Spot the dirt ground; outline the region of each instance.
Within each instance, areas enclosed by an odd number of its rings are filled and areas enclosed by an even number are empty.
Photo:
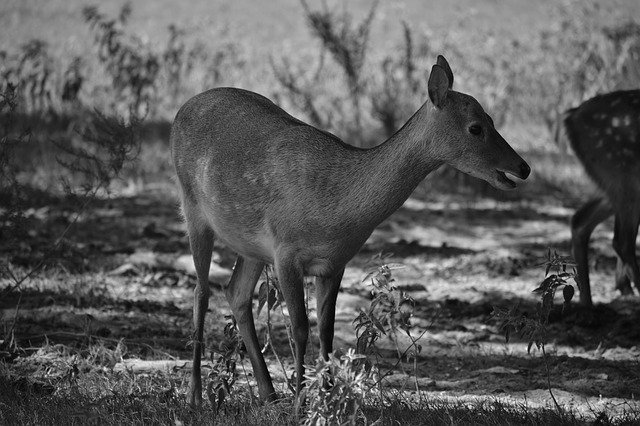
[[[395,367],[385,381],[385,386],[400,389],[416,397],[464,400],[497,400],[536,407],[551,405],[544,359],[535,348],[528,355],[526,342],[515,337],[508,344],[491,315],[494,307],[508,308],[518,304],[521,312],[534,313],[536,298],[532,292],[544,277],[544,269],[540,264],[549,246],[569,255],[569,222],[573,209],[527,201],[505,202],[461,196],[433,196],[424,200],[413,198],[378,228],[347,268],[337,304],[335,348],[354,347],[355,333],[352,323],[359,309],[367,306],[371,298],[370,288],[361,280],[377,264],[371,259],[380,253],[391,255],[385,261],[405,265],[394,271],[395,284],[414,298],[417,304],[411,321],[414,337],[427,330],[420,342],[423,348],[416,362]],[[122,338],[127,349],[123,358],[104,364],[113,369],[168,369],[187,378],[190,354],[192,291],[195,281],[187,241],[174,199],[160,190],[145,195],[99,202],[84,215],[50,263],[63,266],[46,268],[40,277],[0,300],[4,329],[15,319],[15,336],[22,353],[10,361],[11,368],[44,379],[57,375],[52,347],[80,347],[90,341],[114,348]],[[557,314],[549,329],[548,362],[550,383],[559,404],[588,416],[603,410],[612,415],[640,409],[640,309],[637,297],[620,298],[613,289],[615,259],[611,245],[611,222],[607,222],[595,231],[591,246],[592,286],[596,310],[588,313],[575,305],[561,318]],[[26,270],[43,254],[42,247],[68,223],[73,214],[64,203],[45,203],[29,211],[29,226],[19,247],[0,246],[1,254]],[[233,267],[234,255],[225,248],[216,244],[211,277],[213,289],[207,321],[207,348],[216,346],[230,312],[221,290]],[[274,317],[276,351],[291,365],[284,324]],[[395,345],[384,336],[377,344],[385,358],[381,365],[389,369],[395,365]],[[267,356],[276,384],[284,392],[285,375],[272,354]],[[317,334],[313,330],[307,360],[311,363],[318,353]],[[264,309],[257,321],[261,339],[266,333]],[[316,315],[311,309],[312,326]]]

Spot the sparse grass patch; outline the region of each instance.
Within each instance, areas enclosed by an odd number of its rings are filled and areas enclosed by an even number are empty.
[[[165,375],[157,375],[146,377],[133,377],[126,374],[105,377],[101,380],[95,376],[89,381],[79,380],[62,388],[52,389],[32,382],[24,378],[12,378],[0,373],[0,386],[4,389],[0,396],[0,422],[4,424],[24,425],[33,424],[141,424],[207,424],[226,425],[249,424],[276,425],[294,425],[290,408],[287,404],[260,406],[240,396],[231,401],[217,415],[208,404],[201,410],[194,410],[188,406],[184,398]]]
[[[236,393],[233,398],[228,400],[218,413],[206,402],[201,410],[192,410],[185,401],[183,383],[169,374],[161,373],[137,376],[126,373],[81,373],[64,381],[61,386],[53,387],[45,383],[7,374],[6,368],[0,368],[0,422],[4,424],[22,425],[35,424],[107,424],[158,424],[275,425],[294,425],[299,424],[293,414],[293,408],[290,398],[273,404],[259,405],[243,391]],[[407,398],[401,399],[396,398],[381,405],[365,403],[362,408],[362,414],[354,424],[371,424],[378,421],[380,425],[426,425],[459,424],[502,425],[508,424],[529,425],[549,424],[560,425],[583,425],[587,420],[573,413],[508,405],[500,402],[455,403],[435,398],[423,398],[420,404]],[[604,413],[595,413],[595,424],[606,425],[617,425],[636,424],[640,419],[638,413],[631,412],[618,418],[610,418]]]

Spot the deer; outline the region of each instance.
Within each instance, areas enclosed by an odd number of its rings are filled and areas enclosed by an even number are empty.
[[[296,398],[303,388],[304,362],[309,331],[309,321],[305,307],[303,278],[312,276],[315,282],[320,352],[325,361],[332,352],[336,301],[345,267],[380,223],[398,209],[427,175],[446,164],[503,190],[513,189],[518,185],[506,175],[526,180],[532,170],[495,129],[492,119],[472,96],[452,90],[453,73],[445,58],[439,55],[428,77],[428,99],[401,129],[380,145],[367,149],[351,146],[331,133],[316,128],[290,115],[264,96],[238,88],[215,88],[192,97],[177,112],[170,134],[172,157],[180,187],[181,203],[197,277],[194,298],[193,364],[188,392],[189,404],[200,407],[202,401],[201,366],[204,320],[210,293],[208,278],[214,240],[219,240],[238,255],[229,283],[224,290],[250,359],[261,401],[274,401],[277,397],[258,340],[252,312],[252,299],[256,285],[266,265],[272,265],[290,317],[295,365]]]
[[[598,95],[565,112],[562,120],[569,144],[588,175],[600,191],[577,210],[571,220],[571,251],[576,263],[576,279],[580,295],[580,303],[588,308],[593,307],[589,276],[588,254],[590,237],[597,225],[614,215],[614,234],[612,244],[617,257],[615,287],[624,295],[633,294],[631,280],[640,292],[640,273],[636,257],[636,240],[640,218],[640,90],[627,90]]]

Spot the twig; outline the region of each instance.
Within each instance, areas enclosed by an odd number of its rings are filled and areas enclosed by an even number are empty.
[[[545,344],[543,343],[542,342],[541,347],[543,354],[544,363],[545,363],[547,381],[548,389],[556,408],[559,414],[562,415],[562,409],[556,399],[552,391],[552,389],[550,379],[550,372],[549,368],[547,355],[545,349]]]
[[[91,341],[100,342],[100,343],[104,342],[117,343],[121,341],[128,346],[140,346],[145,347],[151,350],[155,353],[160,354],[169,358],[172,360],[176,360],[179,358],[162,351],[147,343],[142,342],[138,339],[118,339],[95,336],[96,335],[90,335]],[[48,342],[50,336],[66,337],[72,339],[80,341],[85,341],[87,337],[87,333],[55,332],[51,332],[53,333],[30,335],[32,336],[23,337],[23,340],[28,341],[43,338]],[[25,350],[35,350],[42,349],[39,347],[32,348],[22,348]],[[166,340],[175,341],[179,339],[168,339]]]
[[[388,369],[386,373],[382,374],[376,382],[369,387],[369,391],[371,389],[389,375],[390,375],[393,370],[398,367],[402,361],[402,360],[407,353],[408,353],[410,349],[414,347],[414,346],[413,342],[412,344],[408,346],[398,359],[394,365]],[[420,339],[429,329],[429,327],[428,327],[417,337],[416,341]]]
[[[22,293],[20,293],[19,297],[14,314],[12,323],[6,335],[5,340],[9,340],[9,344],[7,348],[8,349],[15,345],[14,331],[17,320],[19,309],[21,303]],[[11,336],[10,340],[8,337]]]
[[[253,386],[251,385],[248,374],[245,367],[243,357],[242,359],[241,357],[240,362],[243,372],[244,375],[248,385],[250,394],[253,397],[251,398],[253,401],[254,397]]]

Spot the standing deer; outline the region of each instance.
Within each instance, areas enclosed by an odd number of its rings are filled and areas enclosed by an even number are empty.
[[[616,287],[623,294],[632,294],[631,279],[640,291],[640,274],[635,251],[640,215],[640,90],[614,92],[595,97],[565,112],[564,124],[569,142],[579,160],[584,166],[587,173],[604,194],[592,199],[579,209],[572,218],[572,252],[577,264],[577,280],[580,293],[580,302],[588,307],[593,306],[589,280],[588,257],[588,247],[590,236],[596,226],[610,216],[615,215],[613,246],[618,257],[616,272]]]
[[[273,264],[290,317],[294,344],[297,394],[301,391],[309,326],[304,300],[303,277],[315,276],[320,347],[325,360],[332,351],[336,299],[346,263],[356,254],[378,224],[397,210],[426,176],[445,163],[471,175],[484,179],[497,188],[512,190],[516,185],[505,173],[526,179],[531,168],[507,143],[495,129],[492,120],[473,97],[452,90],[453,76],[445,57],[439,56],[428,79],[428,100],[396,134],[374,149],[359,149],[346,144],[334,135],[311,126],[293,117],[266,98],[253,92],[232,88],[211,89],[190,99],[178,112],[171,131],[172,156],[181,188],[182,206],[198,279],[195,291],[193,365],[189,394],[190,404],[201,405],[201,352],[203,348],[203,325],[209,299],[208,274],[215,237],[238,254],[232,277],[225,291],[252,364],[261,400],[273,400],[276,395],[258,340],[252,314],[252,295],[265,264]]]

